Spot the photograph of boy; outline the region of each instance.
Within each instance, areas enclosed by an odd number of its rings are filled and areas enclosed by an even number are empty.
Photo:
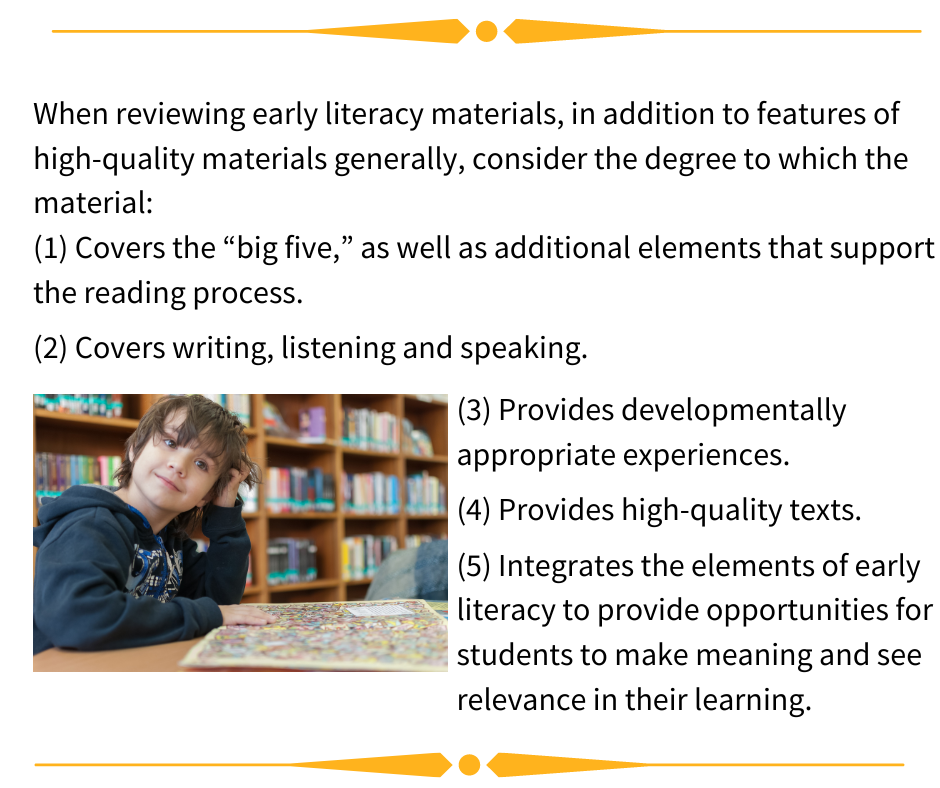
[[[36,554],[34,587],[33,654],[53,647],[93,650],[129,648],[192,639],[224,624],[262,625],[275,622],[275,617],[249,605],[239,605],[246,585],[250,543],[237,490],[242,482],[251,487],[260,482],[258,465],[247,455],[245,429],[237,416],[201,395],[163,397],[150,408],[126,443],[124,461],[116,475],[117,488],[77,484],[41,507],[33,538]],[[207,552],[199,552],[190,534],[198,526],[210,544]]]

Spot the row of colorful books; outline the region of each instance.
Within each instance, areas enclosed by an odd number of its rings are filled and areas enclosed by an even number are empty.
[[[317,578],[317,547],[312,539],[275,538],[269,540],[267,549],[268,563],[268,585],[273,586],[309,582]]]
[[[276,538],[269,541],[267,553],[268,557],[268,585],[273,586],[313,581],[317,578],[317,548],[315,542],[309,539]],[[398,549],[397,539],[392,536],[363,535],[344,538],[342,545],[342,580],[373,579],[382,561]],[[412,534],[405,537],[405,548],[413,548],[435,540],[433,536]],[[252,587],[252,562],[250,554],[245,588]],[[199,552],[206,552],[209,543],[203,539],[195,539]]]
[[[396,453],[400,450],[400,426],[397,417],[390,413],[366,409],[343,407],[343,419],[342,442],[348,447],[381,452]]]
[[[97,416],[108,418],[121,418],[123,414],[123,403],[121,394],[34,394],[34,407],[52,412]]]
[[[118,456],[105,456],[69,455],[41,452],[36,454],[35,472],[36,494],[38,498],[60,496],[69,486],[86,484],[113,485],[114,477],[124,458]],[[243,484],[240,488],[239,493],[243,501],[243,512],[247,514],[258,512],[258,487],[250,490]]]
[[[384,559],[390,554],[398,549],[397,537],[364,535],[347,537],[342,542],[342,576],[344,580],[351,580],[372,579]]]
[[[327,473],[318,468],[288,467],[269,467],[267,470],[265,494],[267,511],[272,514],[288,513],[327,512],[335,511],[335,487],[333,474]]]
[[[102,456],[70,455],[45,452],[38,452],[35,457],[35,478],[37,498],[56,497],[62,494],[68,487],[79,484],[112,484],[113,477],[124,459],[119,456]]]
[[[343,474],[343,493],[344,511],[359,514],[388,515],[398,515],[401,510],[400,482],[397,476],[377,472],[373,473]]]
[[[406,514],[417,515],[442,515],[447,513],[446,504],[445,488],[438,478],[426,471],[410,475],[406,478]]]
[[[316,468],[284,468],[272,467],[267,469],[266,506],[270,514],[335,511],[335,492],[333,475]],[[35,455],[36,497],[56,497],[73,484],[111,484],[122,462],[121,456],[103,456],[69,455],[41,452]],[[343,475],[344,511],[360,514],[396,515],[401,511],[400,483],[397,476],[378,473],[362,473]],[[407,477],[405,510],[407,514],[446,514],[445,489],[438,478],[425,472]],[[258,488],[250,490],[244,484],[240,489],[245,514],[258,512]]]

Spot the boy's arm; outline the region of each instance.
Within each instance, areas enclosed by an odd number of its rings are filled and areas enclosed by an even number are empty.
[[[136,647],[196,638],[223,624],[219,606],[209,598],[195,599],[176,598],[166,603],[147,597],[135,598],[125,590],[135,548],[125,530],[108,510],[98,509],[93,511],[86,510],[62,521],[42,546],[37,558],[34,592],[34,620],[37,627],[55,646],[88,650]]]
[[[207,552],[201,554],[192,540],[186,539],[183,546],[183,568],[179,595],[196,600],[207,597],[213,600],[219,605],[231,605],[239,603],[244,592],[248,568],[248,558],[251,546],[242,514],[241,502],[231,507],[211,506],[202,525],[203,532],[210,542]]]

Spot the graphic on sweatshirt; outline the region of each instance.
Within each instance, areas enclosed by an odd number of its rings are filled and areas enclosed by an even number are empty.
[[[166,602],[175,597],[180,587],[182,568],[182,550],[168,551],[164,546],[162,539],[157,535],[158,549],[148,550],[138,545],[131,567],[126,587],[135,598],[146,596],[154,598],[161,602]]]

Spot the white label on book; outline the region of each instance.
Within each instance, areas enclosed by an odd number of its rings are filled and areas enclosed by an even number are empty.
[[[361,616],[411,615],[413,615],[412,611],[400,605],[390,604],[386,605],[367,605],[352,607],[347,610],[354,615]]]

